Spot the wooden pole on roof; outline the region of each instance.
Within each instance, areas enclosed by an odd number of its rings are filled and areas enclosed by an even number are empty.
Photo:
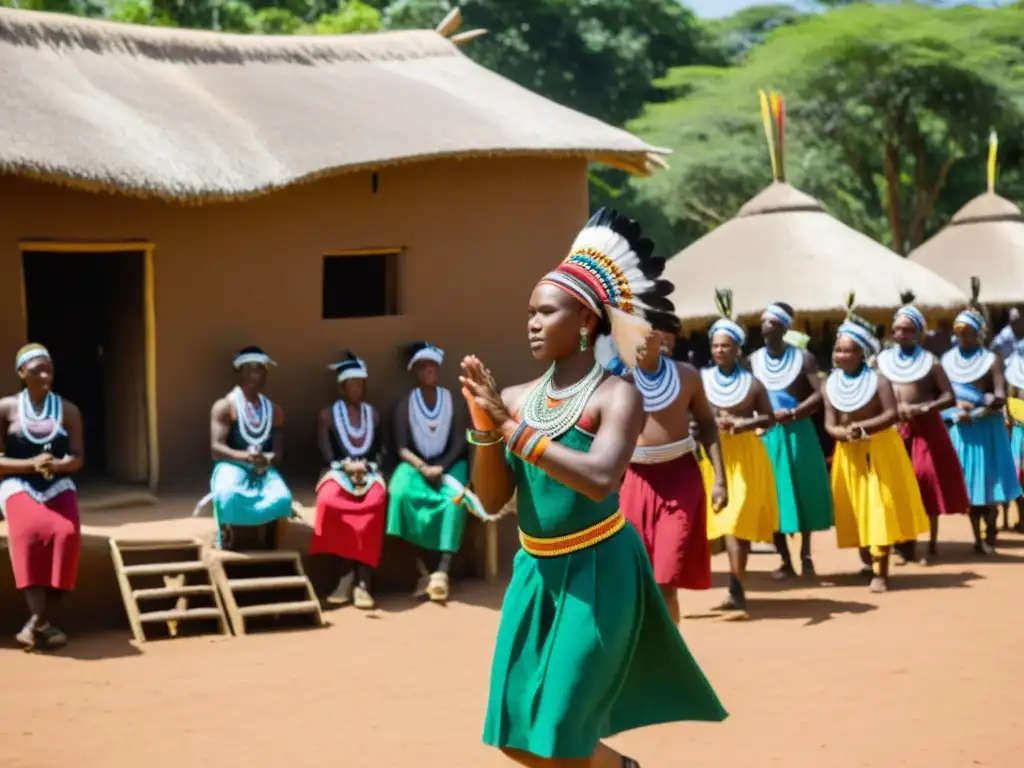
[[[449,39],[453,43],[457,45],[462,45],[487,34],[489,30],[483,29],[474,29],[452,35]]]
[[[455,7],[449,12],[435,28],[436,32],[441,35],[447,37],[457,30],[458,30],[462,23],[461,11],[459,7]]]

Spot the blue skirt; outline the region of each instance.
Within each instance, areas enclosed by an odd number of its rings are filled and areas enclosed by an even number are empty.
[[[983,506],[1006,503],[1022,496],[1022,491],[1008,435],[1002,415],[994,414],[967,424],[951,424],[948,432],[963,469],[971,506]]]
[[[261,476],[247,466],[221,460],[215,464],[210,483],[215,518],[218,525],[245,526],[257,526],[290,516],[292,511],[292,494],[277,471],[271,467]]]
[[[1011,448],[1011,453],[1017,470],[1018,478],[1021,476],[1022,460],[1024,457],[1024,426],[1015,423],[1012,427],[1010,438]]]

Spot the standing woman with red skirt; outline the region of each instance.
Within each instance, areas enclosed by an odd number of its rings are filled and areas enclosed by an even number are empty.
[[[52,360],[46,348],[38,344],[29,344],[18,351],[15,367],[25,386],[20,393],[0,400],[0,434],[3,442],[0,457],[0,506],[7,521],[9,545],[16,587],[24,593],[31,617],[15,638],[28,649],[46,650],[64,646],[68,637],[50,623],[50,617],[61,597],[75,587],[81,540],[76,488],[71,475],[82,468],[84,461],[82,420],[78,408],[52,391],[54,371]]]

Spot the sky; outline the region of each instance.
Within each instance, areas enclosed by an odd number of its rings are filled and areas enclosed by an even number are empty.
[[[787,0],[683,0],[683,4],[689,6],[695,13],[699,17],[708,19],[724,17],[744,8],[757,5],[768,4],[775,2],[787,2]],[[995,5],[1004,4],[1009,0],[959,0],[964,4],[983,5]],[[792,5],[799,6],[809,5],[809,3],[798,0],[789,0]]]

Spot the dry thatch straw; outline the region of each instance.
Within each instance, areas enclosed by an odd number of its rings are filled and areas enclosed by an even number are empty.
[[[743,206],[737,215],[669,260],[664,275],[677,286],[671,298],[686,328],[701,327],[716,317],[715,288],[727,286],[733,290],[735,319],[742,323],[756,322],[765,306],[778,300],[792,305],[802,320],[842,319],[846,310],[846,298],[852,290],[857,296],[858,312],[875,322],[888,321],[900,302],[901,291],[913,290],[922,311],[953,312],[968,298],[961,289],[921,266],[908,261],[828,214],[815,199],[784,182],[775,182]]]
[[[49,180],[82,188],[189,201],[237,199],[329,175],[427,159],[512,156],[606,158],[639,173],[649,172],[648,153],[666,154],[626,132],[542,98],[469,60],[452,41],[432,30],[319,37],[240,36],[201,31],[117,24],[56,14],[0,9],[0,115],[0,172]]]
[[[992,192],[985,192],[969,202],[955,214],[948,226],[910,254],[909,259],[931,270],[958,285],[968,285],[972,276],[981,277],[985,305],[1007,305],[1024,303],[1024,216],[1018,206]]]

